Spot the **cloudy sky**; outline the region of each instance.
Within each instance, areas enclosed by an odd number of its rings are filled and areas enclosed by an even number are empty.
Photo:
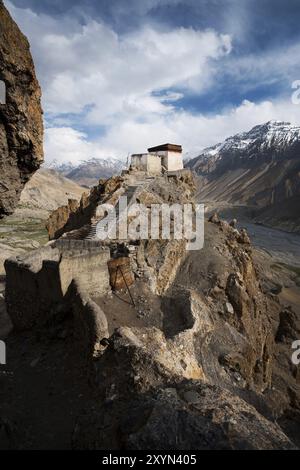
[[[145,151],[147,147],[166,142],[182,144],[187,155],[191,156],[231,135],[272,119],[285,120],[300,125],[300,105],[291,104],[292,83],[300,78],[300,0],[42,0],[5,0],[5,4],[30,41],[38,76],[42,87],[46,129],[45,146],[47,162],[54,160],[78,162],[83,159],[113,157],[125,160],[128,153]]]

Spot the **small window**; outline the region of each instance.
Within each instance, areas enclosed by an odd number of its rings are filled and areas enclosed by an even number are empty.
[[[0,364],[2,365],[6,365],[6,346],[4,342],[2,341],[0,341]]]
[[[6,104],[6,86],[4,81],[0,80],[0,104]]]

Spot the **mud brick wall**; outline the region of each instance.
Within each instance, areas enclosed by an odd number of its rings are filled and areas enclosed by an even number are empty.
[[[89,296],[101,296],[110,290],[107,263],[110,257],[110,250],[97,246],[74,246],[72,251],[57,247],[54,244],[37,250],[28,255],[10,259],[5,262],[6,276],[6,298],[7,310],[16,329],[27,329],[39,324],[45,324],[59,312],[70,307],[72,301],[69,290],[74,279],[80,284],[82,290]]]

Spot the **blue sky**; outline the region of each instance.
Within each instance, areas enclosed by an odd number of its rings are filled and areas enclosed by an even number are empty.
[[[144,151],[148,147],[167,141],[182,144],[186,153],[191,156],[231,135],[271,119],[287,120],[300,125],[300,107],[291,103],[292,82],[300,78],[300,27],[300,0],[46,0],[6,0],[5,4],[29,39],[43,93],[46,130],[45,140],[46,160],[73,161],[95,157],[103,158],[112,157],[124,159],[128,153]]]

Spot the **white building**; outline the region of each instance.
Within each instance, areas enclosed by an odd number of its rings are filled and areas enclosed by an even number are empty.
[[[157,175],[161,174],[162,169],[161,166],[161,158],[157,155],[147,153],[143,154],[133,154],[131,157],[131,167],[139,171],[147,172],[149,174],[153,175]]]
[[[147,149],[150,154],[155,154],[161,157],[161,163],[163,168],[168,171],[173,171],[182,170],[183,168],[182,148],[180,145],[170,144],[165,144],[158,146]]]
[[[178,145],[172,144],[164,144],[159,146],[153,147],[148,149],[148,153],[142,154],[133,154],[131,157],[131,167],[140,171],[144,171],[150,174],[156,175],[161,173],[163,170],[168,171],[175,171],[182,170],[183,168],[182,147]]]

